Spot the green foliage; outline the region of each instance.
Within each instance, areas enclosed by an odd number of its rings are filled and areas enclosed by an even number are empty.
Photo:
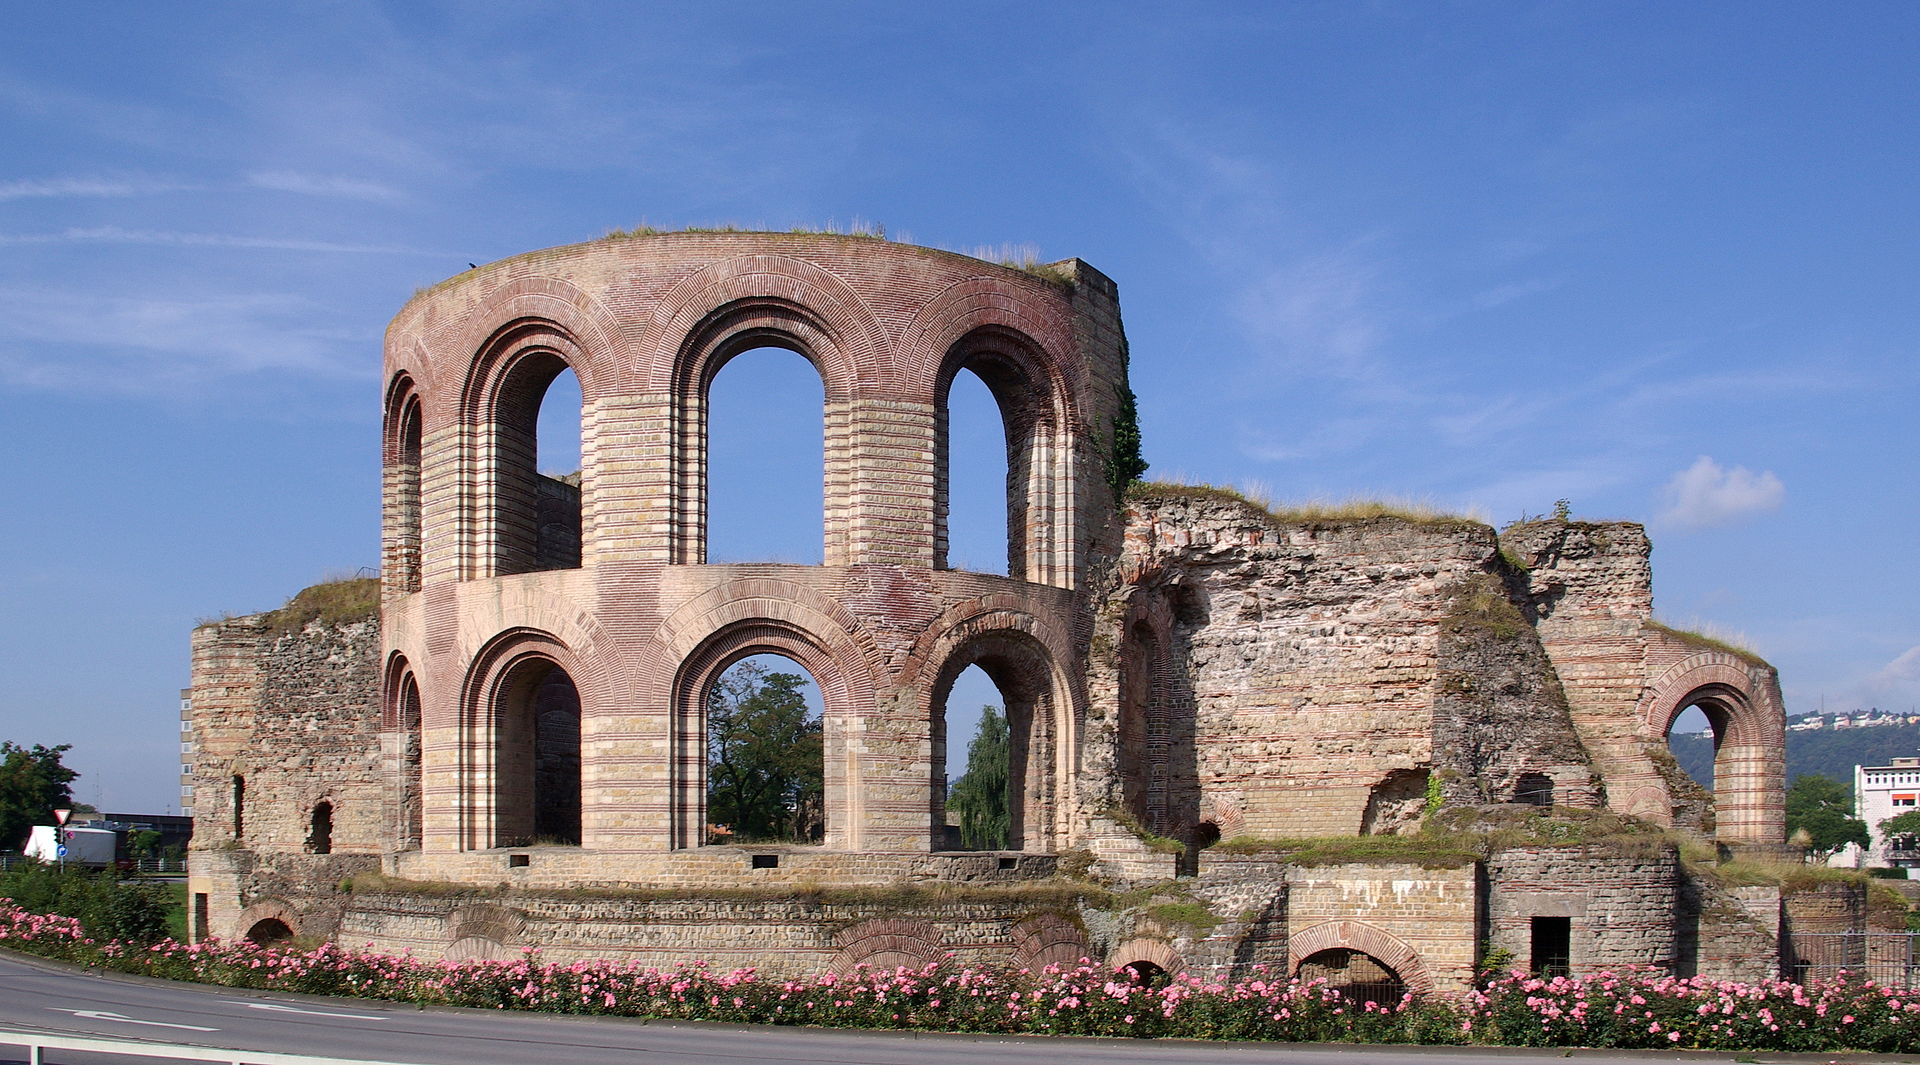
[[[157,941],[169,935],[169,900],[167,891],[159,885],[143,883],[121,884],[113,870],[94,872],[29,860],[0,875],[0,897],[10,898],[29,913],[58,914],[79,920],[90,935],[98,939],[116,939],[143,945]]]
[[[969,745],[966,771],[954,784],[948,799],[948,808],[959,816],[963,847],[976,850],[999,850],[1007,848],[1010,829],[1008,794],[1010,770],[1010,741],[1008,725],[997,706],[983,706],[978,728]]]
[[[282,607],[267,614],[265,618],[270,633],[275,634],[299,632],[315,621],[330,625],[349,623],[376,616],[379,606],[379,579],[369,577],[324,582],[304,589],[293,597]]]
[[[1485,856],[1481,841],[1445,834],[1424,832],[1416,835],[1396,836],[1379,835],[1296,839],[1264,839],[1240,837],[1218,844],[1219,849],[1228,853],[1252,855],[1273,854],[1296,866],[1309,867],[1348,864],[1410,864],[1432,869],[1460,868],[1471,864]]]
[[[1530,629],[1528,622],[1497,579],[1483,574],[1468,579],[1453,589],[1446,622],[1455,631],[1479,630],[1501,640],[1514,640]]]
[[[708,701],[709,779],[708,820],[731,827],[734,841],[771,840],[802,842],[818,839],[822,830],[823,778],[822,724],[811,718],[802,691],[807,679],[797,674],[768,672],[750,661],[731,668],[712,688]]]
[[[1920,810],[1910,810],[1882,821],[1879,826],[1882,835],[1901,834],[1920,834]]]
[[[1425,793],[1425,816],[1431,817],[1440,811],[1444,801],[1443,784],[1438,774],[1429,774],[1426,784]]]
[[[1701,632],[1677,628],[1659,622],[1648,620],[1643,623],[1643,629],[1665,635],[1682,643],[1702,650],[1717,651],[1730,654],[1750,664],[1759,665],[1768,664],[1756,652],[1730,639]]]
[[[1818,775],[1805,775],[1796,779],[1788,791],[1785,804],[1786,826],[1790,837],[1802,831],[1807,833],[1809,845],[1819,854],[1831,854],[1850,842],[1866,847],[1870,842],[1867,826],[1853,815],[1852,797],[1847,787],[1836,780]]]
[[[1553,520],[1564,522],[1571,521],[1571,507],[1570,500],[1563,498],[1555,500],[1552,513]]]
[[[137,829],[129,832],[126,837],[126,850],[128,855],[137,859],[154,858],[162,837],[160,832],[148,829]]]
[[[79,774],[61,764],[61,755],[71,749],[71,745],[22,747],[9,742],[0,742],[0,848],[17,849],[23,848],[34,824],[52,824],[54,810],[71,804],[70,784]]]
[[[1106,471],[1108,486],[1116,503],[1124,499],[1129,489],[1140,482],[1149,467],[1143,456],[1143,442],[1139,426],[1136,397],[1130,388],[1123,385],[1117,389],[1118,403],[1111,437]]]
[[[1445,513],[1430,505],[1415,501],[1354,498],[1342,501],[1311,501],[1295,504],[1280,504],[1262,492],[1212,484],[1186,484],[1164,481],[1139,481],[1127,488],[1126,498],[1144,500],[1192,500],[1234,502],[1259,510],[1276,523],[1315,526],[1337,525],[1380,518],[1390,518],[1424,526],[1444,528],[1484,527],[1484,523],[1470,517]]]

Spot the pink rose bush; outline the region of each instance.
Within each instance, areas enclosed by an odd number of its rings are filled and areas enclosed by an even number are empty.
[[[1849,978],[1806,986],[1780,981],[1747,984],[1640,971],[1547,979],[1514,972],[1466,995],[1414,997],[1386,1004],[1350,1000],[1322,982],[1287,979],[1256,970],[1250,979],[1229,983],[1182,975],[1160,986],[1145,986],[1091,963],[1007,972],[962,965],[947,959],[921,968],[869,969],[790,980],[763,978],[750,968],[719,972],[699,963],[665,970],[616,961],[542,962],[534,950],[508,961],[438,962],[326,944],[309,949],[210,940],[191,945],[168,939],[146,946],[90,939],[72,918],[33,914],[0,899],[0,947],[132,973],[228,986],[453,1006],[751,1023],[1001,1033],[1029,1033],[1310,1042],[1398,1042],[1739,1050],[1920,1050],[1920,1004],[1901,989]]]

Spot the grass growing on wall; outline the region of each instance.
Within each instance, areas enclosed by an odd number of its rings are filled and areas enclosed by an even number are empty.
[[[380,583],[378,578],[366,577],[325,582],[302,589],[283,606],[264,615],[269,631],[275,634],[302,631],[307,625],[317,621],[323,624],[334,625],[361,620],[376,615],[379,608]]]

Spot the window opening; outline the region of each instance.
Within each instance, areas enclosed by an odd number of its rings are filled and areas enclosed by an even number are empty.
[[[1406,984],[1400,974],[1380,960],[1361,951],[1344,948],[1331,948],[1311,954],[1301,962],[1297,976],[1303,981],[1318,979],[1325,981],[1328,988],[1354,1003],[1398,1004],[1405,994]]]
[[[247,932],[245,938],[261,946],[269,946],[285,942],[293,938],[293,931],[285,922],[275,918],[267,918],[255,923]]]
[[[823,717],[818,687],[803,667],[781,655],[763,654],[744,659],[724,671],[708,691],[706,709],[708,765],[706,838],[709,843],[819,843],[826,830]]]
[[[824,558],[824,387],[818,373],[805,357],[784,348],[750,348],[726,361],[709,385],[707,407],[707,560],[714,563],[767,562],[820,565]]]
[[[582,532],[582,397],[578,378],[571,369],[563,369],[546,388],[536,420],[536,469],[538,474],[536,570],[575,568],[581,566]]]
[[[938,844],[944,850],[1002,850],[1009,849],[1012,805],[1011,780],[1011,736],[1004,709],[1005,700],[994,680],[976,664],[961,671],[934,721],[934,748],[938,779],[946,785],[945,817]]]
[[[245,833],[245,781],[242,775],[234,775],[231,779],[231,788],[233,819],[233,835],[236,840],[244,839]]]
[[[310,828],[307,841],[307,849],[313,854],[330,854],[332,847],[333,821],[333,811],[330,802],[323,801],[315,805],[310,818]]]
[[[1571,948],[1571,917],[1534,916],[1530,919],[1531,933],[1531,946],[1530,967],[1534,973],[1545,976],[1570,976]]]
[[[1009,574],[1012,531],[1009,526],[1009,499],[1019,486],[1009,483],[1009,450],[1012,445],[998,402],[983,381],[969,369],[956,374],[948,392],[942,414],[944,419],[940,453],[939,525],[943,538],[939,550],[947,568],[1003,575]]]

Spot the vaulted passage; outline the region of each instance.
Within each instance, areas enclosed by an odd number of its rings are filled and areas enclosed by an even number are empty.
[[[536,843],[577,844],[581,841],[581,704],[577,690],[565,670],[545,659],[534,658],[515,665],[501,682],[495,712],[496,846],[519,846]]]
[[[580,388],[568,363],[554,351],[535,347],[514,359],[504,372],[482,432],[481,465],[490,472],[486,531],[491,533],[494,574],[508,574],[574,568],[582,563],[582,526],[581,411]],[[558,455],[542,455],[542,440]]]
[[[1015,534],[1009,523],[1010,500],[1023,488],[1009,479],[1011,441],[998,402],[982,380],[970,370],[956,374],[941,410],[940,467],[936,475],[942,491],[938,495],[940,543],[937,549],[950,568],[1006,575],[1009,571]]]
[[[957,745],[947,726],[949,700],[960,674],[976,665],[998,691],[1005,715],[1004,797],[1006,829],[974,838],[981,848],[999,841],[1000,849],[1046,851],[1055,846],[1054,821],[1058,798],[1057,696],[1053,666],[1043,648],[1024,632],[989,632],[967,642],[949,660],[935,688],[931,722],[933,776],[930,782],[933,846],[938,850],[956,841],[948,823],[954,820],[947,808],[947,784]],[[991,805],[1000,770],[972,784],[962,798],[979,805]],[[957,841],[968,850],[964,837]]]

